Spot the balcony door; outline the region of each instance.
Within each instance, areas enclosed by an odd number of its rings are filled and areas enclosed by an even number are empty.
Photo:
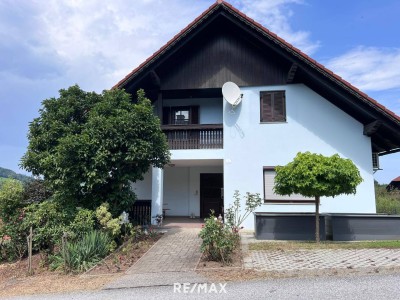
[[[200,174],[200,217],[203,218],[209,217],[211,209],[215,212],[216,217],[223,214],[223,173],[206,173],[204,174]]]

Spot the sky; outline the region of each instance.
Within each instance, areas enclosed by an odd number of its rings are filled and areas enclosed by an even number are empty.
[[[44,99],[58,96],[58,90],[77,84],[84,90],[100,92],[111,87],[158,49],[216,1],[210,0],[117,0],[110,1],[90,0],[0,0],[0,166],[25,174],[18,164],[28,145],[27,137],[29,122],[39,115],[38,111]],[[398,33],[400,26],[400,0],[339,0],[331,1],[309,0],[230,0],[231,4],[339,75],[400,116],[400,40]],[[375,179],[382,183],[388,183],[400,174],[400,153],[380,157],[380,165],[383,170],[376,172]]]

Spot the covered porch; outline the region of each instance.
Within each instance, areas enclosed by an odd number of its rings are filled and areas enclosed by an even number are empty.
[[[148,205],[150,209],[151,223],[155,225],[155,215],[165,215],[164,224],[172,222],[173,226],[179,226],[176,224],[200,224],[196,221],[202,220],[209,215],[210,210],[214,210],[217,215],[223,212],[223,159],[173,159],[170,164],[163,169],[153,168],[146,173],[142,181],[134,183],[132,187],[137,196],[138,201],[147,201]]]

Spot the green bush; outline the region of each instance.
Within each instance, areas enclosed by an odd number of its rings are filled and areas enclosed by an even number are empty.
[[[50,198],[51,197],[53,193],[51,191],[46,185],[45,181],[41,179],[35,178],[28,181],[24,184],[24,188],[23,197],[25,202],[28,203],[37,203],[42,202]]]
[[[0,220],[1,218],[0,227],[0,261],[5,260],[11,261],[17,259],[21,259],[26,254],[27,248],[26,237],[28,232],[24,232],[22,221],[24,217],[23,205],[24,207],[23,198],[23,187],[22,183],[14,179],[5,179],[0,190]]]
[[[71,235],[76,236],[81,236],[86,233],[91,231],[94,230],[95,224],[95,212],[91,210],[87,209],[78,208],[78,210],[73,220],[68,227],[68,231]]]
[[[56,201],[50,200],[43,201],[45,202],[31,204],[25,208],[25,216],[23,220],[23,228],[27,233],[32,225],[33,231],[33,249],[36,251],[44,251],[53,254],[56,244],[60,242],[61,237],[67,226],[73,217],[72,212],[66,209]]]
[[[3,184],[0,190],[0,217],[5,224],[9,223],[14,221],[15,216],[20,214],[20,210],[24,207],[23,199],[23,195],[24,189],[23,185],[20,181],[13,179],[6,179]]]
[[[106,233],[99,231],[92,231],[85,234],[75,242],[67,243],[66,249],[61,249],[60,253],[50,258],[51,262],[50,269],[63,269],[68,271],[79,272],[87,271],[96,264],[110,252],[109,246],[112,241],[111,237]]]
[[[17,259],[22,259],[26,255],[27,251],[27,236],[29,232],[23,230],[23,227],[18,217],[16,217],[14,221],[4,224],[0,226],[0,261],[13,261]]]
[[[241,196],[238,190],[235,190],[233,203],[226,209],[225,216],[225,222],[227,226],[231,228],[232,232],[237,233],[242,229],[241,225],[249,215],[255,211],[262,203],[262,200],[259,193],[249,193],[248,191],[244,197],[245,208],[243,212],[241,210]]]
[[[119,218],[113,218],[111,213],[109,211],[109,205],[106,201],[98,207],[95,212],[96,216],[96,217],[98,221],[102,227],[102,229],[110,234],[113,238],[118,238],[121,234],[121,224]]]
[[[239,236],[235,233],[234,233],[214,216],[212,215],[207,219],[205,219],[205,224],[199,234],[200,238],[202,239],[201,250],[209,260],[218,261],[222,262],[225,264],[231,262],[232,254],[238,243]]]
[[[376,207],[377,213],[396,214],[400,214],[400,192],[398,191],[387,191],[386,188],[387,185],[381,184],[377,184],[379,183],[375,182],[375,187]]]
[[[389,197],[379,197],[378,199],[377,197],[376,210],[377,208],[377,213],[396,214],[400,214],[400,201]]]

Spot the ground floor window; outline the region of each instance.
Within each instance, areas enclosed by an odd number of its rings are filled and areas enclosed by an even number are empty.
[[[302,196],[303,195],[295,194],[288,196],[283,196],[275,194],[273,188],[274,187],[275,169],[274,167],[263,167],[264,183],[264,203],[275,203],[277,204],[282,203],[301,204],[314,203],[316,199]]]

